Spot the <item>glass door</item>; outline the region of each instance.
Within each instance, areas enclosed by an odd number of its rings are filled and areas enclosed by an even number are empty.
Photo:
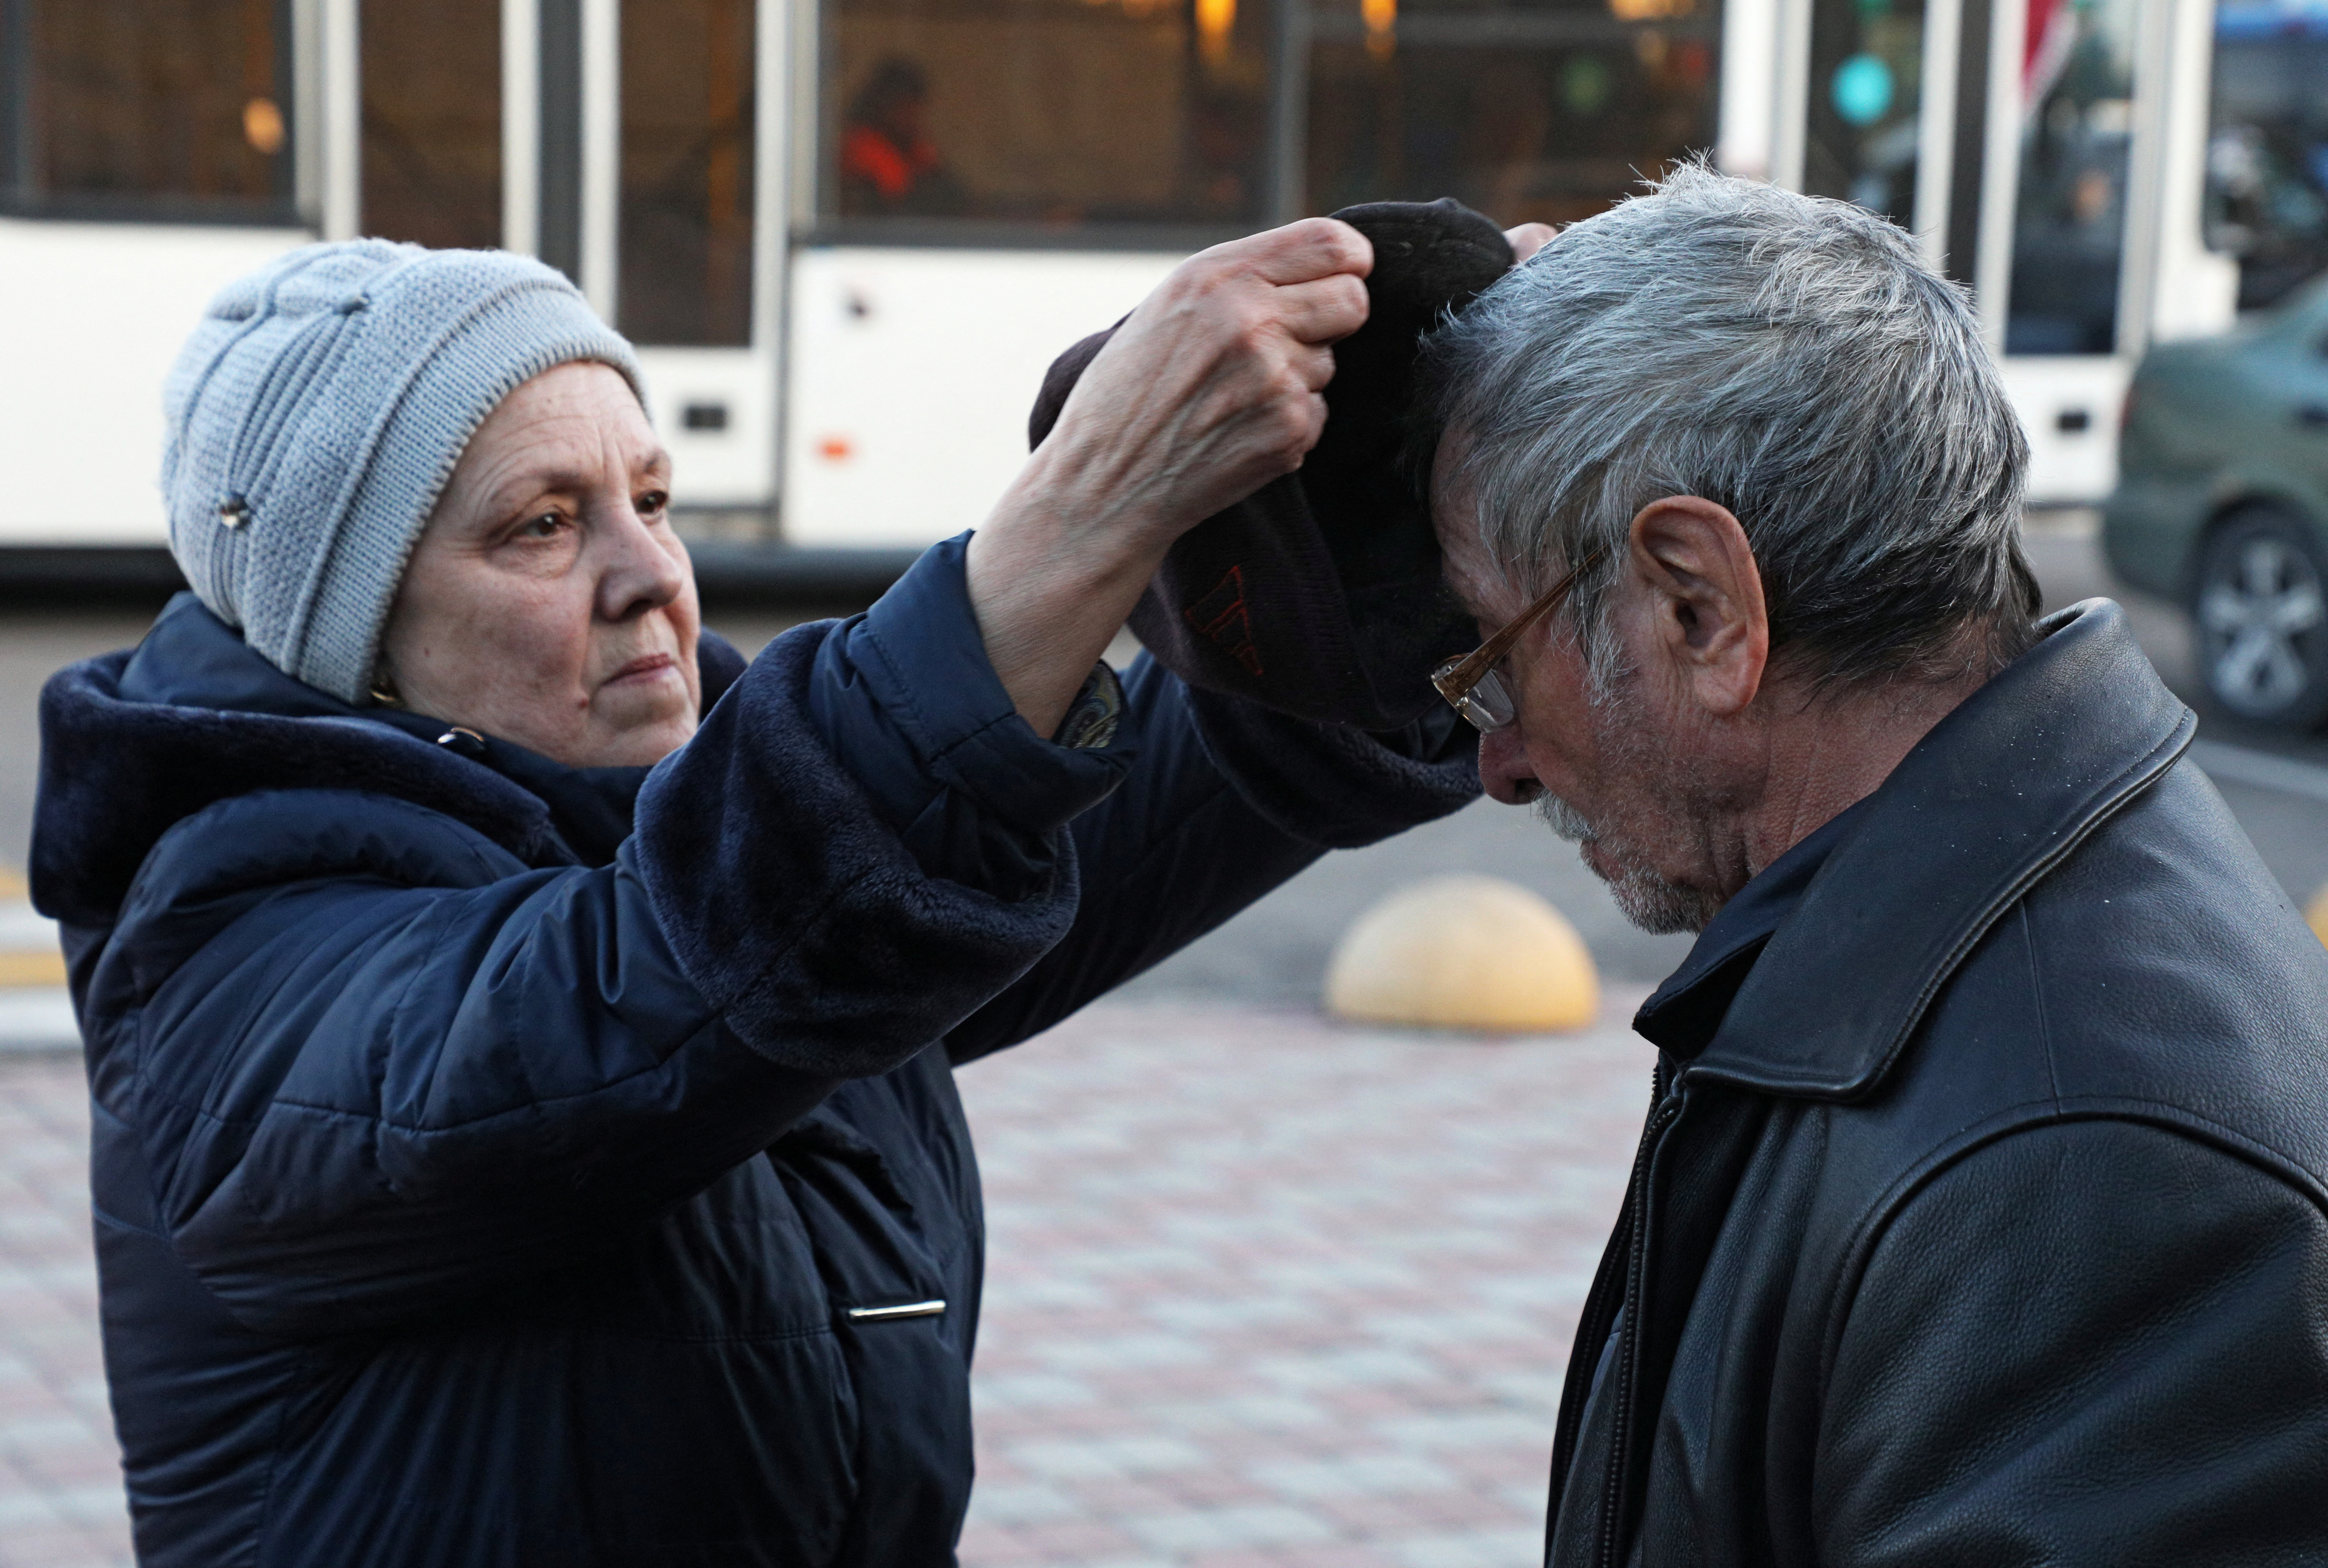
[[[777,439],[778,320],[773,282],[783,267],[780,225],[761,222],[765,185],[783,164],[764,155],[763,128],[781,124],[780,107],[763,88],[762,61],[785,24],[779,0],[619,0],[618,143],[609,176],[614,206],[614,313],[617,326],[638,345],[660,433],[673,453],[679,526],[698,540],[754,544],[774,540]]]
[[[624,0],[622,43],[618,324],[641,345],[748,347],[752,341],[753,226],[756,175],[754,0]]]
[[[2117,350],[2118,305],[2128,206],[2129,153],[2134,124],[2136,0],[2028,0],[2021,95],[2023,118],[2004,346],[2011,355],[2108,355]]]
[[[440,248],[491,248],[502,244],[502,102],[498,6],[481,7],[473,0],[373,0],[360,9],[361,146],[360,233]]]
[[[1916,222],[1928,18],[1925,0],[1814,0],[1803,189],[1811,193],[1842,198],[1891,217],[1911,230]]]

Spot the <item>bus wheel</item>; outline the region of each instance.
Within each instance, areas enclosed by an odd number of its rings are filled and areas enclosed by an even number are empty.
[[[2312,728],[2328,718],[2328,578],[2310,531],[2301,521],[2276,508],[2256,506],[2231,512],[2211,531],[2202,555],[2192,606],[2201,668],[2210,694],[2229,712],[2248,719],[2292,728]]]

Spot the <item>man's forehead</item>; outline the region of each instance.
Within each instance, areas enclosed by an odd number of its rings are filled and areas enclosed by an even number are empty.
[[[1449,505],[1434,495],[1433,521],[1441,546],[1446,581],[1466,608],[1485,617],[1512,593],[1478,533],[1468,491],[1458,491],[1459,500]]]
[[[1469,445],[1454,434],[1442,437],[1436,445],[1428,472],[1428,502],[1434,526],[1444,542],[1452,530],[1469,530],[1475,512],[1473,486],[1463,466]]]

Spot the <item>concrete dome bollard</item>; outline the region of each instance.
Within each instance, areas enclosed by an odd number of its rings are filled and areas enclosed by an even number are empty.
[[[1430,878],[1386,897],[1358,918],[1340,939],[1328,969],[1325,1006],[1335,1017],[1356,1021],[1501,1032],[1532,1032],[1581,1028],[1595,1020],[1599,1006],[1598,975],[1589,953],[1572,925],[1539,895],[1499,878],[1465,874]]]
[[[2328,945],[2328,886],[2323,886],[2314,897],[2305,909],[2305,916],[2310,928],[2324,945]]]

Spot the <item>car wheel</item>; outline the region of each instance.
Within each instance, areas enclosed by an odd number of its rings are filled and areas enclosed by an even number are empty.
[[[2209,691],[2226,709],[2243,718],[2286,727],[2309,728],[2328,718],[2328,581],[2309,531],[2298,520],[2275,509],[2251,508],[2230,514],[2211,531],[2202,555],[2192,607],[2200,659]]]

